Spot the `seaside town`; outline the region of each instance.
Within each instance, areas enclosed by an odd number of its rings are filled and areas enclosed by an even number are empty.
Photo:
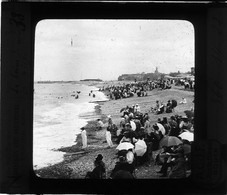
[[[110,81],[106,82],[94,79],[85,81],[90,81],[95,86],[108,97],[108,101],[97,101],[94,114],[96,117],[89,121],[87,125],[81,128],[81,134],[77,136],[76,143],[73,147],[60,148],[59,151],[65,152],[64,161],[55,165],[36,170],[36,174],[41,177],[48,178],[110,179],[118,179],[123,178],[127,179],[172,178],[185,178],[189,176],[191,172],[191,145],[194,140],[194,90],[195,86],[194,73],[194,67],[187,73],[172,73],[167,75],[159,73],[157,67],[154,73],[128,74],[119,76],[117,81]],[[86,95],[96,98],[95,91],[91,91]],[[76,99],[80,99],[80,92],[77,91]]]

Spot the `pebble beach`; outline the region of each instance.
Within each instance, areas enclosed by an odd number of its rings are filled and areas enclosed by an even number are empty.
[[[108,148],[105,137],[105,126],[102,130],[98,130],[96,121],[99,117],[105,124],[107,121],[107,116],[111,115],[113,122],[119,127],[121,116],[120,109],[128,105],[132,105],[139,104],[142,113],[148,112],[152,124],[153,123],[157,122],[158,118],[168,117],[168,118],[174,114],[183,115],[185,110],[189,110],[194,107],[194,92],[185,90],[181,87],[174,86],[170,89],[164,90],[155,89],[151,91],[148,91],[148,96],[144,97],[138,97],[135,95],[134,97],[117,100],[95,102],[96,104],[94,112],[92,113],[81,115],[80,117],[88,120],[88,123],[84,126],[87,132],[88,142],[88,146],[86,149],[82,149],[82,143],[80,133],[77,137],[74,145],[67,147],[63,147],[56,149],[59,151],[64,152],[64,159],[62,162],[35,170],[36,176],[43,178],[56,178],[79,179],[83,179],[88,171],[92,171],[94,167],[93,163],[98,154],[102,154],[104,163],[106,164],[107,179],[114,167],[117,160],[116,156],[117,150],[116,151],[117,144],[115,144],[113,148]],[[150,108],[155,105],[155,100],[159,100],[166,102],[170,99],[175,99],[179,102],[183,97],[187,99],[187,104],[177,106],[174,113],[166,113],[158,115],[149,112]],[[159,178],[159,176],[156,172],[161,168],[153,162],[149,164],[144,164],[136,168],[135,172],[137,179],[146,179]],[[96,87],[101,87],[109,83],[95,83]],[[159,152],[154,150],[153,157]]]

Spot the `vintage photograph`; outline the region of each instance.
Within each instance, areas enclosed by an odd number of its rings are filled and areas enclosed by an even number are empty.
[[[194,26],[187,20],[173,20],[93,19],[54,20],[41,20],[36,26],[35,37],[34,80],[33,119],[33,168],[37,176],[42,178],[93,179],[164,179],[187,178],[191,173],[191,145],[194,140],[194,121],[195,53]]]

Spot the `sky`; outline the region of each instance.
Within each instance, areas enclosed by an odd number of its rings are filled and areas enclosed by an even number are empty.
[[[117,80],[118,76],[123,74],[146,73],[154,72],[157,66],[159,71],[166,74],[177,71],[184,72],[190,71],[191,67],[194,67],[194,27],[190,22],[182,20],[94,20],[78,19],[76,20],[43,20],[38,23],[36,27],[35,42],[35,66],[34,77],[35,81],[56,80],[72,81],[84,79],[98,78],[104,80]]]

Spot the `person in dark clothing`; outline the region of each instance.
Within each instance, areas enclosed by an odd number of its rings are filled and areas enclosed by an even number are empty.
[[[152,150],[154,151],[158,149],[159,145],[159,135],[155,134],[157,133],[151,132],[152,133],[148,134],[147,139],[148,142],[152,142]]]
[[[152,142],[145,143],[147,144],[147,150],[145,154],[147,157],[147,162],[150,166],[151,164],[154,160],[153,158],[153,154],[152,147],[153,149],[152,144],[153,146]]]
[[[94,168],[92,172],[89,171],[86,176],[85,178],[88,179],[104,179],[106,178],[106,174],[105,163],[102,161],[103,157],[100,153],[95,160],[94,163],[95,168]]]
[[[117,161],[116,164],[110,175],[110,178],[115,178],[117,173],[119,172],[117,171],[122,171],[127,172],[131,174],[133,177],[133,174],[134,170],[132,166],[131,166],[126,162],[126,158],[124,156],[120,156],[119,159],[118,163]]]
[[[168,168],[172,166],[172,163],[170,161],[171,156],[167,154],[172,153],[173,153],[173,150],[169,147],[163,147],[164,151],[159,155],[164,155],[164,161],[160,170],[161,171],[156,172],[158,173],[162,173],[163,174],[159,177],[167,177],[167,174]]]
[[[170,122],[169,123],[171,128],[170,129],[168,135],[171,136],[176,136],[177,137],[179,135],[180,131],[180,129],[175,117],[173,116],[170,117]]]
[[[170,119],[169,123],[171,127],[171,128],[176,127],[178,127],[178,124],[175,117],[173,116],[171,116]]]
[[[180,129],[177,127],[172,127],[170,130],[168,135],[171,136],[173,136],[178,137],[180,133]]]
[[[172,105],[169,99],[166,106],[166,113],[171,113],[172,111]]]
[[[168,177],[171,178],[185,178],[186,176],[186,165],[184,155],[184,151],[182,147],[183,146],[180,146],[175,150],[175,154],[171,154],[174,158],[172,162],[173,166],[170,172]]]
[[[177,108],[177,101],[173,99],[171,105],[172,105],[172,109],[173,111],[176,106]]]
[[[142,125],[141,124],[140,119],[139,121],[139,116],[136,116],[134,119],[134,121],[136,125],[136,131],[139,131]]]
[[[112,179],[135,179],[133,175],[129,172],[124,170],[121,170],[117,171],[114,175]]]
[[[171,127],[167,119],[167,117],[164,117],[161,123],[164,127],[166,132],[165,134],[168,134],[171,128]]]

